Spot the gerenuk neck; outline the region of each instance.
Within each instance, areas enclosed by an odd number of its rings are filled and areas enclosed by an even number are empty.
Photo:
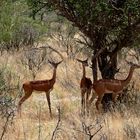
[[[130,67],[130,70],[128,75],[126,79],[124,81],[123,79],[123,83],[122,81],[124,87],[127,86],[132,78],[134,70],[134,68]]]
[[[56,77],[56,68],[54,68],[53,73],[53,74],[51,81],[52,79],[55,83]]]
[[[85,78],[86,76],[85,66],[83,65],[82,64],[83,70],[83,77],[81,78]]]

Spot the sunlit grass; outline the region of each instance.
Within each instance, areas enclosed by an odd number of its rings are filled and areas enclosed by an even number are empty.
[[[4,136],[4,140],[51,140],[54,129],[55,130],[58,119],[58,107],[60,107],[61,115],[61,123],[59,127],[60,129],[56,133],[56,140],[72,140],[76,139],[81,140],[87,140],[90,138],[83,129],[83,122],[87,127],[92,125],[93,129],[89,130],[91,134],[95,134],[97,130],[101,127],[100,131],[92,138],[98,140],[102,139],[109,140],[125,140],[140,139],[140,118],[139,120],[140,113],[139,109],[140,103],[139,84],[134,85],[138,92],[132,91],[135,93],[131,95],[137,94],[137,101],[132,104],[122,104],[117,106],[114,112],[102,113],[97,112],[94,102],[90,109],[90,115],[85,117],[81,117],[81,109],[80,90],[79,86],[80,80],[82,74],[81,65],[73,60],[66,60],[65,63],[59,66],[57,72],[57,80],[54,88],[51,93],[51,102],[53,118],[50,118],[49,110],[47,101],[45,93],[39,93],[33,92],[32,96],[23,103],[22,107],[21,118],[17,111],[12,124],[9,124]],[[16,64],[16,60],[10,59],[13,61],[7,65],[14,65],[15,71],[20,77],[20,87],[22,87],[22,83],[27,80],[31,80],[32,78],[29,73],[29,70],[25,70],[25,69],[21,64],[17,66]],[[52,69],[48,64],[37,74],[36,79],[47,79],[51,78],[52,74]],[[1,129],[4,125],[4,121],[1,117],[0,123]],[[87,72],[88,77],[91,77],[91,69],[88,69]],[[19,91],[12,91],[11,94],[19,94]],[[16,101],[16,105],[18,104],[19,98]],[[14,82],[18,79],[12,79],[14,84]],[[4,63],[3,58],[0,62]],[[137,77],[136,75],[133,80]],[[2,129],[0,131],[1,134]]]

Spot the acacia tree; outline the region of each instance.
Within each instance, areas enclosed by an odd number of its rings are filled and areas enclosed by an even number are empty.
[[[33,0],[27,0],[28,4],[32,9],[32,14],[35,19],[36,14],[41,14],[41,15],[45,14],[49,10],[53,10],[59,15],[63,16],[68,20],[84,34],[89,40],[88,47],[90,47],[93,51],[92,63],[93,77],[94,81],[97,80],[97,63],[100,71],[103,78],[109,78],[113,79],[117,71],[118,71],[117,66],[117,55],[120,50],[125,47],[133,47],[139,45],[140,37],[140,1],[138,0],[132,1],[134,0],[37,0],[39,1]],[[96,59],[95,56],[99,56]]]

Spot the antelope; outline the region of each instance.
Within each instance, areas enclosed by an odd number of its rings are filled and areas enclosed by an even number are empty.
[[[21,106],[25,100],[26,100],[32,95],[33,91],[41,91],[46,93],[46,97],[48,102],[49,111],[50,115],[50,117],[52,117],[51,104],[50,97],[50,93],[53,89],[53,87],[56,81],[56,73],[57,67],[63,60],[57,63],[51,62],[49,59],[48,61],[53,67],[54,68],[52,78],[48,80],[40,80],[32,81],[28,81],[24,83],[23,84],[23,89],[25,94],[24,95],[20,100],[18,104],[18,113],[21,109]]]
[[[96,94],[97,94],[98,98],[95,104],[96,105],[96,109],[99,110],[99,105],[101,102],[104,95],[104,94],[108,93],[112,93],[112,99],[114,103],[116,100],[117,95],[122,93],[124,88],[127,87],[127,86],[129,83],[133,75],[134,70],[138,68],[140,68],[140,65],[135,64],[131,62],[129,62],[127,63],[131,65],[130,68],[128,76],[127,75],[126,79],[122,80],[114,79],[101,79],[94,82],[92,87]],[[93,99],[93,97],[90,101],[90,105],[91,103]]]
[[[86,72],[85,67],[88,66],[88,59],[84,60],[81,60],[77,59],[78,62],[82,63],[83,71],[83,75],[80,82],[81,96],[81,104],[82,112],[84,109],[84,113],[86,108],[87,112],[88,112],[89,104],[89,96],[91,92],[92,86],[92,82],[89,77],[88,79],[86,76]]]

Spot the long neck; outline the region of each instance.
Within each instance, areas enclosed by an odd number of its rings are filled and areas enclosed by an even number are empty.
[[[82,64],[83,70],[83,78],[87,77],[86,76],[85,66],[83,65]]]
[[[51,81],[52,79],[55,83],[56,77],[56,68],[54,68],[53,73],[53,74]]]
[[[131,67],[128,75],[126,79],[124,80],[122,81],[124,82],[122,82],[124,86],[127,86],[129,83],[133,75],[134,70],[135,69]]]

